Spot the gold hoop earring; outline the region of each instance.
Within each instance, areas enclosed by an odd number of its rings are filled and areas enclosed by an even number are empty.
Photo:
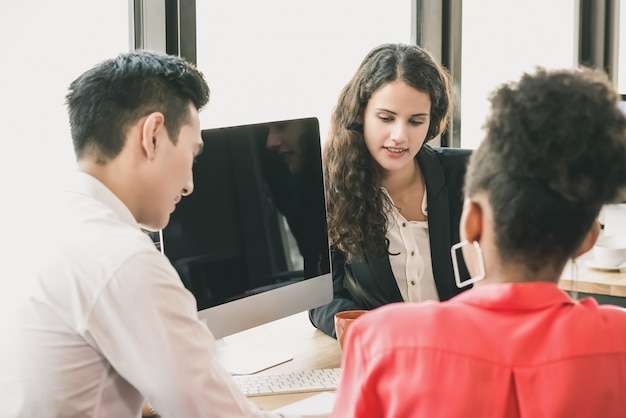
[[[472,243],[476,251],[478,257],[480,272],[478,276],[472,277],[464,281],[461,281],[460,276],[458,265],[457,250],[461,248],[466,245],[471,244],[466,240],[456,244],[451,247],[451,253],[453,265],[453,269],[456,283],[457,287],[460,288],[464,287],[479,281],[485,278],[485,272],[484,259],[480,245],[476,240]]]

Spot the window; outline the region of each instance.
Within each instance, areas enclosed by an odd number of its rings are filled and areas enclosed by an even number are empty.
[[[2,237],[3,261],[0,265],[0,277],[8,277],[28,264],[28,260],[21,260],[6,251],[13,247],[22,249],[31,244],[26,233],[36,230],[38,226],[50,221],[33,215],[35,206],[43,203],[42,196],[54,197],[51,193],[65,173],[75,167],[67,114],[63,100],[70,82],[83,72],[98,62],[129,50],[129,0],[90,2],[79,0],[65,0],[61,2],[51,1],[7,1],[0,3],[0,36],[3,40],[3,62],[0,80],[1,102],[4,117],[2,129],[3,135],[0,162],[3,202],[0,212],[0,228]]]
[[[340,91],[349,80],[368,51],[379,44],[386,42],[411,42],[411,0],[391,0],[383,3],[373,0],[323,0],[305,3],[289,0],[272,0],[260,2],[196,2],[197,40],[197,65],[204,72],[212,91],[211,103],[201,115],[202,128],[312,116],[319,118],[322,141],[327,133],[330,114]]]
[[[464,0],[462,12],[462,34],[461,119],[460,139],[462,148],[476,148],[483,138],[482,126],[489,111],[488,96],[501,83],[519,78],[524,71],[528,71],[539,65],[549,68],[573,67],[577,66],[578,26],[576,2],[559,0],[528,0],[524,1],[498,0]]]

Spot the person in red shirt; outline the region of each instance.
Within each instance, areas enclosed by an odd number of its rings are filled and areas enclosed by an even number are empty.
[[[591,297],[576,301],[556,285],[567,262],[592,248],[601,230],[597,218],[602,205],[620,200],[626,184],[626,119],[615,103],[620,99],[604,72],[587,68],[555,70],[538,69],[515,82],[502,85],[491,97],[492,112],[486,123],[486,137],[471,157],[465,179],[465,199],[460,229],[461,243],[452,247],[453,258],[462,251],[472,277],[456,277],[459,286],[472,281],[475,287],[445,302],[393,303],[364,314],[348,328],[343,354],[342,373],[332,417],[482,417],[626,417],[626,310],[615,306],[599,305]]]

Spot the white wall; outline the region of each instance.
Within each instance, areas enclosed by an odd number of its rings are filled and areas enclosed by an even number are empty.
[[[212,90],[211,103],[201,115],[203,128],[315,115],[320,119],[322,136],[326,135],[330,113],[338,94],[369,50],[382,42],[410,42],[411,24],[411,0],[320,0],[313,2],[286,0],[237,0],[221,1],[197,0],[198,67],[205,73]],[[129,0],[1,0],[0,5],[0,37],[3,43],[0,88],[2,135],[0,161],[0,185],[3,196],[0,206],[0,278],[9,265],[16,273],[27,258],[28,234],[49,220],[36,216],[35,209],[42,204],[41,194],[52,199],[50,192],[74,165],[66,112],[63,102],[69,82],[97,62],[129,49]],[[573,66],[575,30],[575,2],[562,0],[465,0],[463,12],[463,61],[462,146],[475,147],[481,139],[481,128],[487,108],[486,97],[493,87],[535,64],[554,66]]]
[[[368,51],[383,42],[410,42],[411,28],[411,0],[321,0],[306,2],[290,0],[251,1],[247,0],[215,1],[199,1],[197,3],[197,34],[198,66],[205,74],[212,90],[211,104],[201,116],[203,128],[312,116],[319,117],[322,137],[326,135],[330,113],[340,91],[349,80]]]
[[[215,1],[197,0],[198,32],[198,65],[206,75],[213,93],[210,105],[201,115],[203,128],[302,116],[319,116],[324,136],[331,108],[340,90],[348,80],[367,51],[381,42],[410,42],[411,0],[389,0],[383,4],[373,0],[323,0],[306,3],[288,0],[270,0],[261,2],[250,0]],[[0,185],[3,196],[0,206],[0,277],[17,281],[28,263],[28,247],[31,239],[46,239],[53,245],[54,237],[37,237],[38,227],[53,220],[41,216],[38,208],[54,197],[54,191],[69,170],[74,170],[74,160],[64,99],[70,81],[98,62],[130,49],[129,0],[47,0],[13,1],[3,0],[0,4],[0,37],[4,45],[0,83],[0,99],[3,133],[0,157]]]
[[[0,4],[0,38],[3,46],[0,82],[0,108],[2,131],[0,159],[0,188],[2,195],[0,206],[0,279],[14,280],[18,283],[22,268],[28,265],[28,245],[33,238],[50,240],[53,246],[53,237],[36,237],[37,226],[50,221],[36,213],[36,208],[46,204],[40,197],[53,198],[51,191],[68,170],[74,169],[74,160],[64,99],[69,83],[80,74],[101,60],[114,56],[129,49],[129,11],[128,0],[48,0],[14,1],[3,0]]]
[[[550,68],[573,67],[577,65],[577,2],[570,0],[466,0],[463,4],[462,40],[461,135],[461,146],[465,148],[476,148],[483,139],[482,127],[489,110],[488,95],[502,83],[519,78],[524,71],[531,71],[538,65]]]

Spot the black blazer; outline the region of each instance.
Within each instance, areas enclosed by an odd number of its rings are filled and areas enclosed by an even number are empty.
[[[463,184],[466,167],[471,150],[451,148],[433,148],[425,144],[416,156],[424,177],[427,195],[429,236],[433,271],[436,286],[440,300],[447,300],[466,289],[459,289],[455,283],[450,249],[452,245],[459,242],[459,224],[463,202]],[[389,303],[403,301],[388,257],[383,260],[373,260],[366,256],[364,261],[353,262],[348,267],[362,291],[368,294],[367,299],[353,297],[345,287],[345,255],[334,248],[331,252],[334,298],[330,303],[310,310],[309,317],[313,325],[327,334],[336,337],[334,327],[334,314],[343,310],[366,309],[370,310]],[[459,252],[459,267],[462,277],[467,277],[467,270]]]

